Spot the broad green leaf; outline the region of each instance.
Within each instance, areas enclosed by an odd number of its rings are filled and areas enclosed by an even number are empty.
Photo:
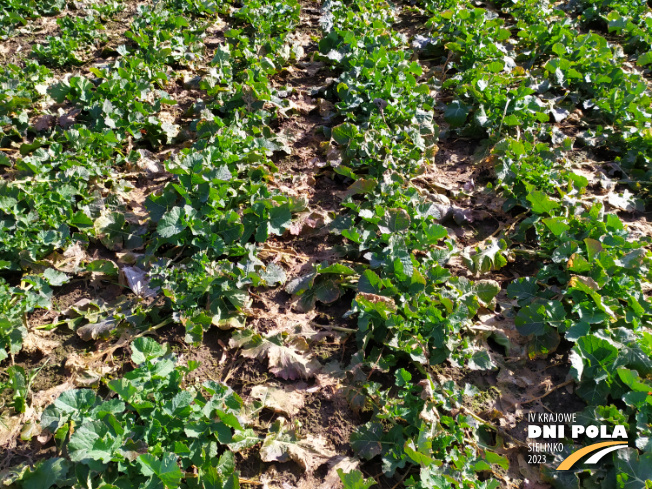
[[[371,478],[367,479],[364,478],[362,473],[358,470],[354,470],[348,473],[344,473],[344,472],[341,468],[337,468],[337,472],[341,480],[343,485],[343,489],[367,489],[372,486],[377,484],[375,480]]]
[[[167,488],[178,488],[180,482],[183,478],[183,474],[180,469],[177,462],[177,456],[172,453],[164,453],[160,459],[151,454],[142,454],[137,459],[144,475],[149,476],[154,475],[160,479]]]
[[[639,456],[638,451],[632,448],[626,448],[615,451],[614,463],[616,471],[616,478],[619,489],[641,489],[649,487],[652,480],[652,454],[648,453],[644,453]]]
[[[508,297],[512,299],[516,298],[521,306],[530,302],[538,296],[539,288],[534,277],[526,277],[524,278],[519,278],[508,285],[507,290]]]
[[[515,319],[515,323],[521,335],[540,335],[545,333],[546,321],[545,306],[542,304],[532,304],[520,309]]]
[[[166,212],[162,217],[158,223],[157,232],[162,238],[169,238],[182,232],[187,226],[183,219],[184,215],[184,210],[180,207],[174,207]]]
[[[44,279],[52,286],[60,286],[68,282],[69,280],[68,276],[64,273],[56,270],[52,268],[47,268],[43,273]]]
[[[355,275],[355,270],[345,265],[340,263],[336,263],[327,267],[318,269],[320,274],[328,274],[349,275]]]
[[[374,271],[367,269],[362,273],[358,282],[358,289],[360,292],[374,294],[379,294],[382,288],[382,282],[380,278]]]
[[[100,467],[96,464],[92,464],[92,461],[98,461],[104,463],[110,462],[117,453],[122,444],[122,439],[116,435],[105,421],[96,420],[83,423],[71,436],[68,446],[70,460],[74,462],[80,462],[88,464],[92,467]]]
[[[490,304],[496,295],[500,292],[501,288],[499,283],[493,280],[483,280],[475,282],[474,287],[479,299],[486,305]]]
[[[104,245],[111,250],[116,250],[122,245],[125,234],[123,230],[125,223],[125,217],[122,213],[114,212],[106,212],[96,219],[94,223],[94,229],[96,234]]]
[[[55,457],[46,460],[39,463],[34,470],[26,472],[21,481],[21,489],[48,489],[54,485],[65,480],[71,466],[70,462],[62,458]]]
[[[331,134],[332,138],[337,144],[342,145],[350,144],[349,143],[358,133],[358,129],[355,125],[348,123],[343,123],[333,128]]]
[[[625,384],[633,390],[637,391],[646,392],[646,393],[652,391],[652,385],[647,384],[641,381],[639,374],[633,370],[623,368],[619,368],[617,371],[620,378]]]
[[[545,193],[538,190],[533,190],[529,192],[526,198],[531,204],[532,211],[538,214],[550,214],[551,211],[559,207],[559,203],[552,200],[548,197]]]
[[[260,277],[265,283],[265,285],[271,286],[277,284],[282,284],[286,282],[287,277],[285,272],[282,267],[274,263],[270,263],[266,265],[265,270],[260,272]]]
[[[572,341],[576,341],[580,338],[589,333],[591,328],[590,324],[586,322],[580,321],[572,326],[566,331],[565,335],[565,339]]]
[[[509,469],[509,461],[507,457],[503,456],[491,451],[485,451],[485,458],[488,462],[492,464],[496,464],[506,471]]]
[[[590,334],[579,339],[573,349],[583,358],[584,362],[583,378],[599,380],[604,379],[609,379],[611,375],[617,373],[611,369],[618,356],[618,350],[616,346],[606,339],[600,338],[593,334]]]
[[[465,122],[468,115],[470,111],[470,107],[458,100],[455,100],[446,107],[444,114],[444,118],[446,122],[450,124],[454,128],[461,127]]]
[[[403,209],[388,209],[385,214],[385,216],[379,224],[379,228],[382,233],[387,234],[404,231],[408,229],[410,225],[410,218],[407,212]]]
[[[133,341],[132,346],[132,352],[131,359],[136,365],[140,365],[146,361],[163,356],[166,352],[166,348],[153,339],[148,337],[140,337]]]
[[[571,227],[565,222],[567,221],[563,218],[546,218],[542,220],[548,229],[556,236],[560,236]]]
[[[274,234],[278,235],[282,235],[289,226],[290,227],[292,216],[287,204],[276,207],[273,207],[269,212],[269,231]]]
[[[534,336],[527,344],[528,357],[531,359],[541,358],[545,358],[557,350],[561,339],[557,329],[546,327],[543,334]]]
[[[648,52],[642,54],[638,57],[637,61],[637,65],[640,66],[646,66],[650,64],[652,64],[652,51],[648,51]]]
[[[380,455],[382,451],[382,446],[383,430],[381,424],[374,422],[370,422],[359,428],[351,434],[350,439],[351,446],[354,451],[362,457],[369,460],[375,456]]]
[[[486,350],[474,352],[467,362],[467,367],[472,370],[491,370],[496,368],[496,364],[491,360],[491,358]]]

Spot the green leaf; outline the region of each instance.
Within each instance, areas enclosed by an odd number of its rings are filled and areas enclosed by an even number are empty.
[[[637,64],[639,66],[646,66],[650,64],[652,64],[652,51],[649,51],[642,54],[638,57]]]
[[[520,306],[524,305],[530,302],[538,296],[539,288],[534,277],[527,277],[525,278],[519,278],[508,285],[507,290],[508,297],[511,299],[517,298]]]
[[[373,478],[366,479],[364,478],[362,473],[358,470],[354,470],[348,473],[344,473],[343,469],[339,468],[338,467],[337,472],[343,484],[343,489],[367,489],[372,486],[377,484]]]
[[[85,213],[81,211],[77,211],[70,220],[69,224],[78,228],[85,230],[93,227],[93,222]]]
[[[403,449],[406,455],[416,463],[424,467],[430,466],[435,461],[432,457],[432,442],[428,434],[424,431],[420,431],[416,442],[413,440],[409,440],[405,442]]]
[[[260,278],[264,281],[265,285],[270,286],[277,284],[282,284],[286,282],[287,277],[285,272],[283,268],[279,265],[275,263],[270,263],[265,266],[265,269],[260,272]]]
[[[603,338],[600,338],[593,334],[590,334],[579,339],[573,349],[576,352],[583,358],[584,363],[583,378],[599,380],[608,379],[616,372],[611,369],[619,355],[617,347],[609,341]]]
[[[491,359],[488,352],[485,350],[474,352],[468,360],[467,365],[469,369],[474,370],[491,370],[497,367]]]
[[[567,330],[565,334],[565,338],[570,341],[575,341],[589,333],[591,328],[590,324],[586,322],[580,321],[572,326]]]
[[[369,422],[351,434],[350,439],[350,443],[353,450],[362,457],[368,460],[382,453],[382,445],[381,441],[383,437],[383,430],[381,425],[376,422]]]
[[[53,485],[64,481],[71,466],[70,462],[62,458],[56,457],[40,462],[33,471],[26,472],[21,481],[21,489],[48,489]]]
[[[320,274],[326,274],[351,275],[355,275],[355,270],[345,265],[340,263],[336,263],[325,268],[320,268],[319,271]]]
[[[446,107],[444,114],[444,120],[452,126],[450,127],[456,128],[462,126],[465,122],[468,115],[470,111],[470,107],[458,100],[455,100]]]
[[[349,186],[345,193],[346,197],[357,194],[366,194],[371,192],[375,189],[378,184],[378,181],[374,179],[359,179]]]
[[[163,356],[166,352],[166,348],[153,339],[148,337],[140,337],[132,342],[132,352],[131,359],[136,365],[140,365],[146,361]]]
[[[558,217],[559,218],[546,218],[542,220],[548,229],[556,236],[560,236],[571,227],[566,223],[566,219]]]
[[[101,401],[91,389],[72,389],[64,392],[56,399],[54,403],[46,407],[41,418],[41,424],[53,432],[55,431],[73,415],[86,412],[90,410]]]
[[[317,272],[313,272],[306,275],[295,278],[286,285],[285,290],[287,293],[295,295],[301,295],[312,287],[317,276]]]
[[[645,393],[652,391],[652,386],[641,381],[640,377],[637,371],[624,368],[619,368],[617,371],[619,376],[623,383],[624,383],[634,391],[647,392]]]
[[[47,268],[43,273],[43,278],[52,286],[60,286],[68,282],[69,280],[68,276],[64,273],[56,270],[52,268]]]
[[[499,283],[493,280],[483,280],[475,282],[474,287],[479,299],[483,302],[485,306],[491,303],[495,296],[500,292],[501,288]]]
[[[572,271],[579,273],[583,273],[587,272],[591,270],[591,265],[581,254],[574,253],[569,259],[567,263],[567,268]]]
[[[509,469],[509,461],[507,457],[503,456],[491,451],[485,451],[485,458],[488,462],[492,464],[496,464],[506,471]]]
[[[544,333],[533,337],[527,344],[528,357],[532,360],[538,358],[545,358],[552,353],[558,348],[561,339],[558,330],[546,326]]]
[[[123,228],[125,224],[125,218],[124,214],[116,212],[111,212],[103,214],[94,221],[94,229],[96,234],[104,245],[111,250],[117,250],[122,244],[125,233],[124,234]]]
[[[91,272],[102,273],[107,275],[114,276],[118,275],[119,269],[117,265],[113,261],[109,260],[101,260],[94,260],[91,262],[86,264],[86,270]]]
[[[367,269],[362,273],[358,282],[358,289],[360,292],[374,294],[380,294],[382,287],[382,281],[378,275],[371,270]]]
[[[99,470],[103,465],[93,464],[93,461],[98,461],[104,463],[110,462],[122,444],[122,440],[114,433],[106,422],[98,420],[83,423],[71,436],[68,446],[70,460],[74,462],[81,462]]]
[[[410,225],[410,218],[407,212],[403,209],[388,209],[385,214],[384,218],[380,221],[379,226],[380,231],[384,234],[391,234],[391,233],[404,231],[408,229]]]
[[[650,482],[652,479],[652,453],[642,453],[639,458],[638,450],[631,448],[617,450],[614,460],[614,464],[616,472],[616,478],[619,489],[641,489],[649,487]]]
[[[202,489],[224,489],[223,481],[218,472],[216,468],[212,466],[204,467],[199,469],[199,479]]]
[[[341,292],[340,287],[337,281],[331,279],[323,280],[320,279],[314,289],[314,295],[316,299],[324,303],[331,303],[337,300],[340,296]]]
[[[531,304],[521,309],[518,313],[515,319],[515,324],[521,335],[528,335],[532,334],[537,336],[546,334],[548,331],[546,327],[548,325],[558,328],[563,327],[567,323],[566,314],[562,304],[558,301],[548,301],[545,303],[539,303]]]
[[[178,457],[174,454],[170,453],[165,453],[160,459],[149,453],[140,455],[137,459],[142,469],[142,473],[147,476],[154,475],[160,479],[167,488],[177,488],[184,476],[179,467],[177,461]]]
[[[337,144],[341,145],[345,145],[349,143],[358,133],[358,129],[355,125],[348,123],[343,123],[333,128],[331,134],[332,138]]]
[[[166,212],[158,223],[157,232],[162,238],[169,238],[182,232],[188,225],[183,221],[184,213],[183,209],[180,207],[174,207]]]
[[[252,447],[256,445],[261,441],[259,437],[253,429],[246,429],[242,431],[237,431],[233,436],[232,441],[228,444],[229,448],[235,452],[238,452]]]
[[[552,200],[543,192],[538,190],[530,191],[526,198],[531,204],[532,211],[538,214],[549,214],[553,210],[559,207],[559,203]]]
[[[274,234],[281,236],[285,231],[291,224],[292,217],[291,213],[287,204],[277,207],[273,207],[269,212],[269,231]]]

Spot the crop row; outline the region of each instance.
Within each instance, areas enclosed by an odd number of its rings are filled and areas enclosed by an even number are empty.
[[[638,449],[644,452],[639,462],[636,451],[614,457],[617,472],[630,464],[637,470],[650,460],[650,385],[642,380],[652,372],[650,333],[646,326],[652,312],[646,290],[651,278],[648,239],[631,240],[625,226],[616,214],[606,212],[605,202],[587,194],[588,179],[571,171],[569,162],[575,142],[599,149],[605,147],[620,165],[624,181],[639,179],[649,183],[650,128],[650,95],[643,77],[624,68],[626,60],[613,45],[596,33],[581,34],[563,12],[533,8],[528,2],[510,4],[511,24],[487,11],[462,2],[443,12],[436,11],[428,23],[432,29],[442,34],[431,48],[452,51],[451,76],[441,84],[457,98],[446,109],[448,123],[462,133],[484,131],[494,145],[489,160],[496,162],[496,190],[506,199],[504,210],[528,211],[528,216],[507,239],[512,250],[534,246],[543,265],[535,276],[516,280],[507,289],[509,297],[518,301],[515,323],[521,334],[530,336],[529,353],[532,357],[548,355],[558,347],[561,336],[574,344],[570,356],[572,376],[577,383],[576,393],[587,402],[586,418],[626,425]],[[574,140],[555,127],[575,113],[587,129]],[[628,193],[611,195],[607,202],[619,208],[630,210],[639,207],[635,197]],[[595,480],[609,480],[616,486],[614,469],[601,468],[590,475]],[[475,48],[481,38],[485,49]],[[551,475],[561,485],[564,478]],[[527,235],[533,229],[536,240]],[[624,475],[617,484],[627,483]]]
[[[357,317],[357,340],[363,354],[351,361],[349,399],[357,408],[371,410],[371,420],[351,435],[351,445],[358,455],[369,460],[380,456],[385,476],[401,478],[407,487],[499,487],[498,479],[486,479],[487,471],[507,469],[507,459],[491,451],[484,442],[467,433],[476,422],[468,413],[451,414],[465,396],[474,396],[474,389],[460,390],[452,383],[438,384],[425,370],[445,361],[478,369],[490,368],[492,363],[487,353],[466,333],[480,307],[493,308],[500,286],[492,280],[471,281],[452,275],[445,265],[457,247],[442,222],[467,219],[444,198],[414,185],[412,180],[433,163],[439,131],[434,121],[435,95],[430,85],[419,81],[424,71],[407,47],[407,39],[392,29],[398,12],[386,2],[324,2],[322,22],[324,37],[319,41],[320,58],[340,74],[325,93],[345,122],[330,129],[329,160],[335,172],[352,180],[331,230],[346,239],[342,250],[351,265],[324,273],[319,267],[312,274],[289,284],[288,291],[329,303],[331,294],[320,295],[320,291],[351,287],[357,292],[347,316]],[[394,372],[393,387],[372,380],[374,371]]]

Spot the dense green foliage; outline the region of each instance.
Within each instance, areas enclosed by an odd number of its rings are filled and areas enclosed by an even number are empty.
[[[67,251],[97,246],[112,252],[130,251],[161,299],[152,305],[144,292],[120,306],[82,317],[95,327],[109,320],[117,332],[131,326],[143,331],[164,317],[184,326],[186,343],[199,344],[208,328],[237,329],[229,342],[250,357],[296,355],[306,342],[284,332],[261,333],[245,328],[254,289],[283,285],[303,313],[346,298],[358,348],[344,373],[346,400],[369,420],[351,435],[350,446],[359,459],[380,461],[383,474],[413,488],[497,489],[510,467],[496,428],[467,409],[479,390],[434,376],[441,364],[468,370],[491,370],[499,367],[484,338],[473,330],[480,314],[495,313],[500,292],[512,303],[506,314],[527,342],[526,359],[547,358],[565,342],[576,396],[586,403],[582,419],[627,426],[632,448],[616,453],[596,468],[581,467],[559,476],[549,464],[542,473],[556,487],[614,487],[634,489],[652,461],[652,319],[650,238],[635,239],[614,209],[641,211],[652,177],[652,98],[644,70],[650,63],[652,15],[645,1],[577,2],[566,11],[528,0],[497,2],[498,12],[461,0],[424,0],[409,8],[427,16],[423,34],[410,39],[396,29],[399,7],[385,0],[324,0],[313,60],[326,66],[334,78],[313,93],[333,106],[332,125],[319,127],[330,171],[348,186],[328,228],[342,262],[318,263],[288,283],[284,267],[260,254],[262,244],[282,237],[308,205],[305,199],[284,194],[274,183],[277,155],[293,152],[278,126],[292,106],[279,78],[303,53],[291,35],[300,23],[301,5],[296,1],[167,0],[139,6],[110,62],[84,65],[110,39],[104,24],[125,8],[122,2],[103,2],[92,7],[93,15],[57,18],[58,34],[33,47],[29,60],[0,69],[0,141],[12,158],[0,152],[0,362],[18,354],[28,333],[27,316],[37,308],[50,309],[54,291],[76,275],[117,278],[118,271],[109,260],[87,260],[63,271],[56,269]],[[141,336],[131,344],[134,370],[104,382],[106,395],[83,389],[63,392],[43,413],[40,425],[55,436],[58,456],[12,469],[9,482],[22,489],[58,487],[239,488],[234,454],[249,447],[296,443],[296,430],[278,418],[263,439],[253,430],[242,399],[225,384],[209,381],[194,386],[187,375],[198,366],[178,364],[166,346]],[[448,226],[469,226],[474,217],[417,182],[434,164],[438,141],[458,137],[478,140],[494,176],[482,191],[500,198],[515,223],[470,249],[463,249]],[[144,215],[136,216],[128,195],[133,186],[126,176],[147,150],[181,148],[158,164],[168,178],[141,203]],[[607,197],[592,194],[588,178],[573,172],[571,161],[578,146],[607,155],[617,169]],[[0,34],[7,36],[41,16],[56,15],[67,6],[63,1],[32,2],[0,0]],[[16,414],[26,412],[33,373],[12,365],[0,381]],[[501,285],[492,274],[514,260],[539,264],[534,273]],[[181,84],[202,94],[182,112],[174,95],[179,76],[201,66],[201,75]],[[320,363],[270,366],[270,371],[287,381],[321,369]],[[345,489],[366,488],[376,482],[357,471],[339,471]],[[205,41],[221,18],[228,23],[214,52],[208,52]],[[454,274],[449,261],[455,257],[468,268],[471,279]],[[44,102],[59,104],[59,116],[41,113]],[[80,67],[63,78],[50,71],[74,65]],[[563,125],[572,119],[580,129],[572,134]],[[442,68],[427,73],[424,59]],[[509,349],[509,339],[495,335],[495,341]],[[609,40],[615,34],[625,49]]]

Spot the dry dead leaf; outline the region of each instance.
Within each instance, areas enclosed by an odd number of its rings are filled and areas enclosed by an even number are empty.
[[[61,345],[59,342],[42,337],[44,336],[39,335],[34,332],[30,331],[27,335],[23,341],[23,348],[26,352],[31,353],[38,351],[45,355],[49,355],[53,350]]]
[[[231,348],[242,348],[241,354],[247,358],[267,359],[270,371],[279,377],[288,380],[295,380],[301,378],[307,379],[314,376],[321,367],[321,363],[307,355],[308,347],[307,342],[303,339],[296,337],[287,342],[283,334],[273,334],[264,337],[247,330],[240,333],[235,333],[231,339],[229,344]]]
[[[58,124],[64,129],[66,129],[73,125],[76,121],[76,117],[83,111],[80,109],[76,108],[69,111],[63,115],[59,117]]]
[[[87,255],[86,251],[79,242],[77,242],[65,249],[63,254],[65,263],[57,263],[57,270],[65,272],[72,273],[77,271],[81,262],[87,260]]]
[[[139,149],[138,152],[140,156],[136,162],[136,166],[138,169],[145,170],[146,173],[151,174],[157,174],[161,173],[165,170],[156,157],[152,152],[145,149]]]
[[[36,119],[33,123],[32,127],[37,131],[44,131],[51,128],[54,124],[56,119],[54,115],[45,114]]]
[[[62,253],[56,251],[47,256],[45,260],[49,262],[56,270],[66,273],[77,273],[83,270],[80,266],[83,261],[88,261],[88,257],[85,250],[82,247],[79,242],[77,242],[70,246]]]
[[[78,387],[88,387],[96,384],[105,376],[116,370],[117,366],[109,364],[96,356],[84,356],[75,353],[71,353],[66,360],[65,367],[73,376],[71,381]]]
[[[149,279],[146,271],[143,270],[136,266],[124,266],[121,271],[121,278],[124,277],[127,285],[137,296],[144,298],[156,297],[158,288],[152,290],[149,286]]]
[[[280,462],[295,461],[309,473],[314,472],[318,467],[337,455],[335,451],[330,448],[327,440],[323,436],[306,435],[305,439],[298,435],[297,424],[291,424],[281,417],[271,426],[268,434],[264,441],[260,451],[261,460],[265,462]]]
[[[629,212],[642,211],[644,208],[642,201],[633,194],[626,189],[622,194],[619,194],[614,192],[610,192],[607,197],[607,200],[610,205],[618,209]]]
[[[282,388],[270,387],[263,385],[258,385],[254,386],[251,392],[251,396],[261,401],[264,406],[272,409],[277,412],[292,416],[296,415],[305,404],[305,399],[307,384],[301,382],[297,384],[283,386]]]
[[[335,108],[334,104],[324,99],[320,98],[317,103],[320,115],[327,121],[332,118],[335,114]]]
[[[8,417],[3,417],[0,423],[0,448],[7,450],[15,447],[23,425],[28,422],[35,422],[39,420],[42,410],[45,406],[54,402],[61,393],[74,387],[73,382],[69,381],[44,391],[37,392],[32,395],[31,402],[26,408],[25,412],[19,415]]]
[[[297,236],[303,233],[317,231],[328,231],[327,226],[332,220],[326,211],[313,211],[304,213],[291,223],[289,230],[290,234]]]
[[[87,324],[77,329],[76,332],[81,339],[85,341],[90,341],[99,338],[107,338],[111,332],[118,326],[118,321],[113,318],[109,318],[99,322]]]

